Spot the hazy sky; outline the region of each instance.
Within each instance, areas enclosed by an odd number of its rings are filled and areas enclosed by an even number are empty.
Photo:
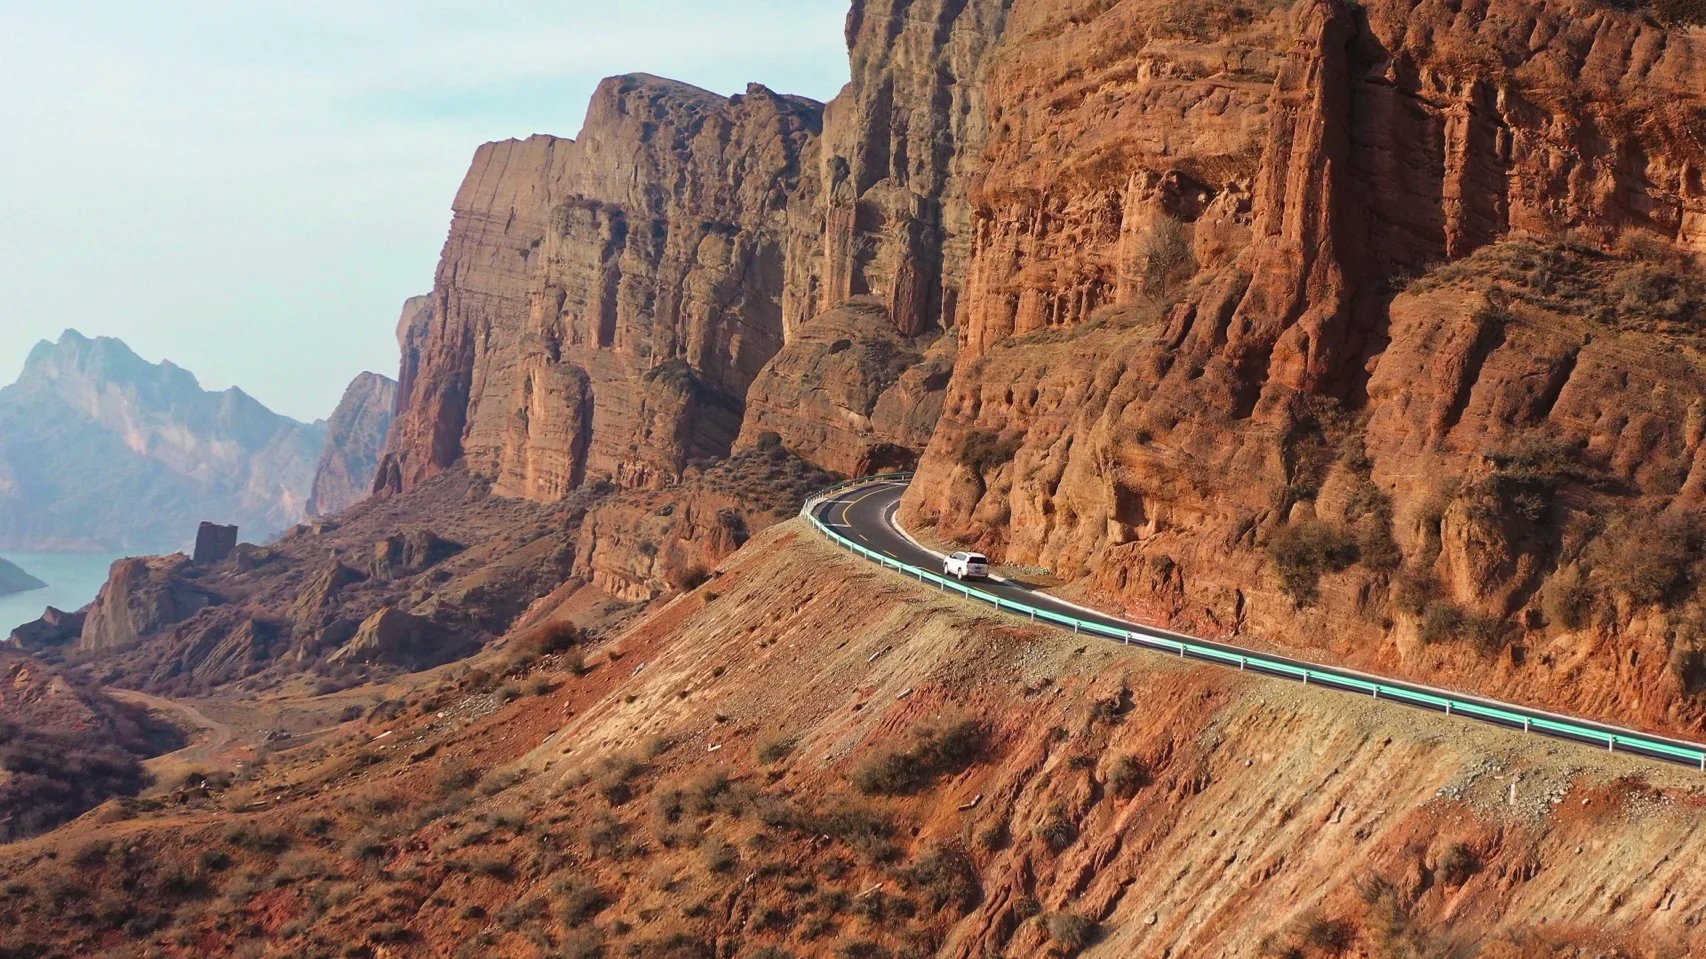
[[[642,70],[734,94],[751,81],[825,100],[847,80],[842,28],[848,0],[538,0],[529,3],[482,0],[171,0],[142,4],[113,0],[60,0],[0,7],[0,384],[13,380],[32,344],[68,328],[122,338],[149,360],[168,358],[197,374],[209,389],[238,385],[278,411],[304,419],[328,416],[346,382],[364,368],[396,375],[394,327],[403,298],[429,290],[456,188],[478,143],[534,133],[576,134],[595,83],[604,76]]]

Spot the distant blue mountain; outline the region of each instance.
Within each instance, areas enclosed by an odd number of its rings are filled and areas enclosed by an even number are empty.
[[[305,424],[273,412],[240,390],[205,391],[191,373],[170,363],[148,363],[115,338],[89,338],[68,330],[56,343],[42,342],[32,350],[19,381],[0,390],[0,549],[159,552],[181,548],[202,520],[241,525],[245,539],[258,539],[289,527],[303,517],[326,440],[325,423]]]

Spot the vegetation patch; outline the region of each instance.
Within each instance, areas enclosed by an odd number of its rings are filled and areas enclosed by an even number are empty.
[[[862,792],[874,795],[905,795],[918,792],[942,776],[961,772],[980,759],[985,747],[987,734],[983,724],[978,720],[963,719],[930,726],[916,733],[910,745],[901,749],[884,752],[868,760],[853,772],[852,782]]]
[[[995,472],[1013,460],[1023,443],[1019,435],[1005,435],[995,430],[971,430],[962,439],[958,453],[958,461],[985,476]]]
[[[1361,554],[1357,540],[1345,530],[1318,520],[1305,520],[1282,527],[1269,544],[1267,556],[1280,576],[1282,588],[1299,606],[1312,604],[1318,597],[1319,579],[1323,574],[1341,572],[1357,562]]]

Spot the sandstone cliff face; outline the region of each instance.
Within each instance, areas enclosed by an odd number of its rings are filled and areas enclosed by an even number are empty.
[[[853,297],[869,296],[888,309],[897,330],[908,336],[949,326],[958,314],[974,232],[968,189],[984,163],[984,144],[991,122],[985,83],[989,52],[1001,36],[1013,0],[855,0],[846,23],[852,81],[826,110],[823,136],[812,178],[795,202],[794,217],[799,235],[791,249],[785,311],[790,328]]]
[[[1699,643],[1688,624],[1693,575],[1645,576],[1614,548],[1618,539],[1671,544],[1674,567],[1691,568],[1696,540],[1664,519],[1690,511],[1698,376],[1687,364],[1702,316],[1697,274],[1678,254],[1700,250],[1700,144],[1683,135],[1705,106],[1698,32],[1662,29],[1639,15],[1587,4],[1495,4],[1472,18],[1447,5],[1303,3],[1292,8],[1128,3],[1014,4],[990,74],[988,167],[974,192],[976,231],[959,331],[961,351],[942,420],[902,514],[912,523],[1081,578],[1091,590],[1146,614],[1208,632],[1237,633],[1547,703],[1675,727],[1699,721]],[[1495,244],[1458,268],[1430,269]],[[1570,235],[1569,244],[1505,240]],[[1430,278],[1393,299],[1417,273]]]
[[[89,339],[69,330],[56,344],[42,343],[34,350],[19,381],[0,390],[0,544],[17,549],[162,550],[186,543],[201,520],[236,522],[257,538],[278,532],[301,517],[325,433],[320,424],[302,424],[274,413],[235,388],[220,393],[204,392],[191,374],[168,363],[148,364],[114,338]]]
[[[781,308],[787,200],[802,171],[802,155],[821,125],[821,105],[756,87],[728,100],[679,83],[636,75],[608,80],[598,90],[579,141],[540,137],[482,146],[455,203],[456,216],[431,301],[405,320],[404,397],[379,481],[387,489],[406,488],[464,456],[473,470],[492,479],[497,493],[554,502],[592,474],[608,475],[626,487],[657,487],[678,478],[690,459],[727,455],[739,431],[746,388],[782,344]]]
[[[350,383],[327,425],[326,445],[320,457],[306,511],[308,516],[328,516],[340,512],[364,498],[372,488],[396,406],[397,383],[381,375],[365,371]]]
[[[927,444],[940,413],[953,363],[953,338],[907,338],[897,330],[887,310],[863,298],[816,316],[793,330],[788,343],[756,379],[747,397],[747,414],[738,444],[741,449],[754,447],[765,433],[775,434],[785,447],[834,473],[857,476],[873,461],[881,463],[885,454],[908,462]]]
[[[1640,688],[1642,721],[1692,724],[1704,708],[1706,644],[1688,612],[1693,579],[1624,572],[1591,517],[1611,516],[1644,543],[1679,544],[1686,569],[1700,538],[1668,518],[1687,512],[1696,384],[1686,369],[1642,381],[1639,360],[1693,349],[1700,297],[1680,254],[1703,251],[1701,37],[1609,6],[1498,0],[1472,14],[1446,3],[1165,3],[1155,0],[855,2],[847,23],[853,82],[826,109],[759,90],[728,100],[647,76],[615,78],[600,88],[579,141],[543,137],[482,147],[462,192],[433,295],[404,310],[402,408],[376,486],[400,491],[462,459],[499,494],[552,502],[595,477],[657,492],[688,478],[707,461],[772,441],[838,473],[907,465],[930,440],[904,514],[913,525],[1063,573],[1103,599],[1191,629],[1260,636],[1322,654],[1559,702],[1556,684],[1589,663],[1592,680],[1569,697],[1609,713],[1621,689]],[[593,516],[576,567],[625,595],[651,595],[721,550],[685,548],[645,497]],[[1482,252],[1503,281],[1437,274]],[[1580,301],[1598,282],[1620,291],[1580,327]],[[1654,386],[1638,403],[1623,398],[1631,378]]]

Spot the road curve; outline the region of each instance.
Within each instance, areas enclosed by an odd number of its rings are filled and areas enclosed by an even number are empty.
[[[1636,753],[1647,758],[1706,769],[1706,746],[1445,689],[1299,660],[1271,653],[1155,629],[1071,604],[1018,583],[998,579],[974,584],[976,588],[999,599],[1135,635],[1184,642],[1213,651],[1235,661],[1250,656],[1250,670],[1296,680],[1291,668],[1323,685],[1361,694],[1370,681],[1390,689],[1492,708],[1518,718],[1506,721],[1470,716],[1460,712],[1458,716],[1605,749],[1613,742],[1615,751]],[[907,484],[903,479],[879,479],[838,490],[808,505],[808,513],[836,537],[911,567],[941,574],[941,555],[919,545],[904,534],[893,518]],[[1563,722],[1580,730],[1579,734],[1535,728],[1529,721]],[[1399,703],[1417,708],[1433,708],[1426,704],[1409,701]],[[1222,659],[1201,655],[1193,657],[1227,665]],[[1263,663],[1278,664],[1278,668],[1263,668]],[[1678,751],[1694,754],[1687,758],[1676,755]],[[1450,705],[1440,711],[1451,714]]]
[[[146,708],[153,712],[177,715],[184,725],[204,731],[206,736],[180,750],[156,756],[143,763],[149,771],[158,773],[163,768],[179,765],[196,765],[205,766],[214,763],[216,754],[230,744],[237,734],[232,726],[212,720],[193,705],[132,690],[109,687],[105,691],[116,699]]]

